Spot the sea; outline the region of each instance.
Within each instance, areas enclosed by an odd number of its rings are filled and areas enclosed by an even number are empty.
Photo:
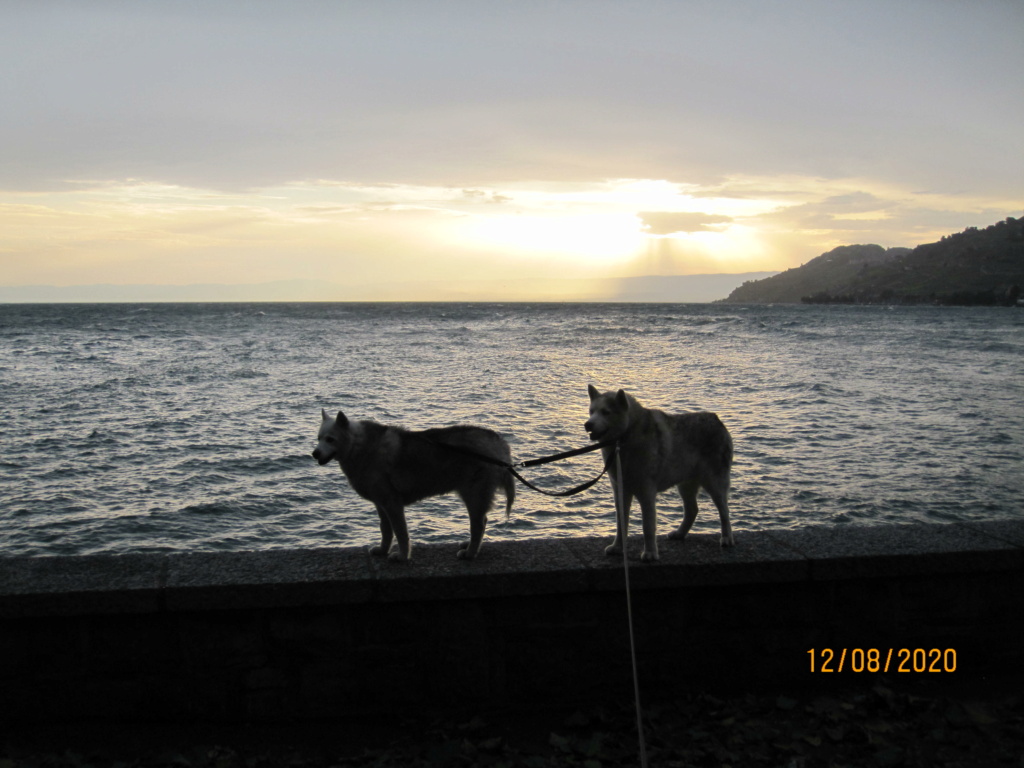
[[[1024,310],[1007,308],[681,304],[288,303],[158,304],[0,304],[0,556],[81,555],[104,553],[259,550],[372,544],[378,538],[377,513],[353,491],[336,464],[322,467],[311,457],[323,410],[415,430],[454,424],[486,425],[507,437],[517,462],[587,445],[588,383],[604,390],[625,388],[647,406],[671,412],[712,410],[733,434],[735,449],[731,504],[736,536],[751,530],[1020,518],[1024,509]],[[501,502],[491,515],[486,541],[613,534],[614,514],[609,479],[570,499],[543,496],[519,484],[513,513],[506,522]],[[412,542],[458,542],[468,534],[468,517],[456,496],[428,499],[407,510]],[[522,471],[536,485],[559,491],[599,473],[600,455],[592,453]],[[682,501],[671,491],[660,498],[661,531],[681,520]],[[718,515],[704,495],[695,531],[718,531]]]

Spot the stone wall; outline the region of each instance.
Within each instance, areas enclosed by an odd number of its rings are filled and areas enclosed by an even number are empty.
[[[205,721],[300,721],[380,711],[398,713],[451,708],[589,704],[602,699],[631,700],[632,685],[622,561],[603,555],[604,539],[572,538],[487,544],[473,563],[455,559],[455,545],[420,545],[410,564],[381,563],[359,548],[222,553],[0,559],[0,717],[10,720]],[[793,532],[739,532],[734,550],[719,550],[716,536],[696,533],[682,545],[665,540],[657,565],[631,561],[630,576],[641,687],[652,697],[685,690],[789,688],[869,678],[849,669],[859,658],[849,653],[843,673],[810,672],[810,650],[834,649],[837,668],[841,649],[879,649],[881,662],[893,648],[888,678],[911,676],[976,681],[1021,671],[1024,621],[1024,522],[995,521],[963,524],[812,528]],[[900,649],[954,650],[957,671],[917,672],[896,672]]]

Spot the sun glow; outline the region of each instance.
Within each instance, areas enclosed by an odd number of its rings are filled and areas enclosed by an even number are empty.
[[[467,239],[482,250],[491,251],[498,249],[532,257],[551,255],[602,268],[628,261],[642,249],[645,239],[634,214],[594,214],[554,215],[532,214],[515,214],[481,217],[471,224],[466,233]]]
[[[472,192],[477,199],[504,203],[489,210],[462,208],[470,217],[459,225],[465,244],[489,252],[501,252],[535,260],[552,259],[570,267],[584,267],[593,271],[618,275],[633,274],[646,253],[659,246],[651,241],[670,237],[676,244],[664,243],[660,249],[700,254],[700,263],[706,262],[710,253],[717,252],[724,257],[737,254],[736,234],[747,230],[734,224],[736,217],[756,215],[772,208],[753,200],[702,199],[698,187],[661,180],[617,179],[599,183],[510,185],[494,190]],[[669,265],[671,275],[692,272],[680,257]]]

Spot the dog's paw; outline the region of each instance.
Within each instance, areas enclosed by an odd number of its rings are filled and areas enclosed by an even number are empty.
[[[653,562],[659,560],[660,558],[659,554],[655,551],[654,553],[645,549],[642,553],[640,558],[642,562]]]
[[[380,545],[374,545],[369,550],[370,554],[377,557],[383,557],[387,555],[385,548]]]
[[[720,545],[722,548],[726,548],[735,546],[735,540],[733,535],[731,532],[727,535],[723,534],[720,541]]]
[[[675,540],[680,541],[685,539],[688,533],[681,533],[677,530],[672,530],[668,535],[669,540]]]
[[[462,560],[471,560],[475,559],[476,555],[469,552],[468,545],[464,548],[460,548],[457,553],[457,557]]]
[[[395,550],[388,555],[389,562],[396,563],[403,563],[408,562],[409,558],[405,555],[402,554],[399,550]]]
[[[612,544],[605,548],[605,554],[609,556],[621,555],[623,550],[621,544]]]

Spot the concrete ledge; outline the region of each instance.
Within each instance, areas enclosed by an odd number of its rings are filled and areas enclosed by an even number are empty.
[[[145,613],[160,610],[166,582],[167,561],[165,557],[146,555],[124,555],[118,556],[47,557],[29,558],[0,558],[0,617],[19,616],[72,615],[87,613]]]
[[[1024,522],[1011,524],[996,523],[999,529],[985,523],[977,523],[972,526],[956,524],[934,525],[901,525],[851,528],[819,527],[787,532],[765,532],[766,536],[806,558],[810,578],[815,580],[872,577],[894,577],[970,571],[993,571],[1022,568],[1024,549],[997,535],[996,531],[1024,530]]]
[[[373,598],[376,579],[366,548],[348,548],[246,552],[178,554],[165,556],[166,581],[162,586],[165,609],[171,611],[262,608],[280,606],[322,605],[365,602]]]
[[[0,558],[0,617],[74,615],[284,607],[354,603],[465,599],[517,595],[616,590],[623,589],[622,561],[605,555],[606,537],[486,543],[477,561],[457,560],[455,544],[417,545],[411,563],[395,564],[370,556],[366,547],[251,552],[63,557]],[[741,532],[734,549],[719,548],[716,534],[692,534],[682,546],[663,537],[660,541],[661,560],[653,565],[638,562],[639,540],[631,540],[631,584],[634,589],[659,589],[694,586],[913,576],[1024,569],[1024,520],[954,524],[818,527],[795,531]]]
[[[454,544],[415,546],[411,564],[394,564],[370,556],[365,547],[255,552],[0,559],[0,716],[27,719],[301,719],[452,704],[522,706],[627,695],[631,685],[621,559],[604,556],[605,538],[585,538],[486,543],[476,562],[460,561]],[[684,544],[663,540],[660,563],[641,564],[634,539],[630,570],[640,667],[648,688],[813,683],[806,662],[809,648],[883,647],[955,648],[963,675],[1023,674],[1020,637],[1024,635],[1024,520],[957,524],[856,526],[737,533],[737,547],[722,551],[714,534],[692,535]]]

